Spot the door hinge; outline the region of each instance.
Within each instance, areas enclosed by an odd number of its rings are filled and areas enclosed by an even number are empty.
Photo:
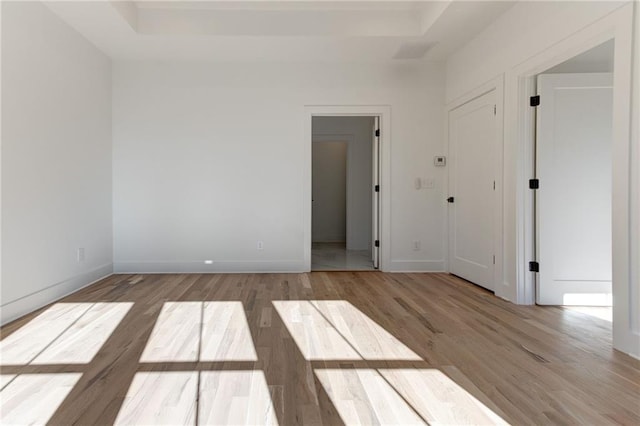
[[[495,255],[493,255],[493,263],[495,266],[496,260]]]
[[[530,261],[529,264],[529,271],[534,272],[539,272],[539,263],[536,261]]]
[[[375,240],[374,245],[375,247],[379,247],[380,245],[380,244],[379,240]]]
[[[497,113],[497,107],[495,104],[493,110],[495,116]]]
[[[380,187],[379,185],[375,185],[374,190],[376,191],[374,192],[378,192],[380,191]]]
[[[376,137],[380,137],[380,129],[376,129],[375,134]]]
[[[539,179],[535,178],[529,180],[529,189],[539,189]]]
[[[536,107],[540,105],[540,95],[538,95],[530,97],[530,106],[532,107]]]
[[[496,188],[496,183],[497,182],[493,181],[493,190],[497,189]]]

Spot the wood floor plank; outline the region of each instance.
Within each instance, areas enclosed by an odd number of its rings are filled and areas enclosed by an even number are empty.
[[[86,364],[92,359],[121,321],[134,303],[129,302],[113,303],[98,302],[94,304],[72,324],[50,345],[31,362],[32,365],[41,364]]]
[[[278,423],[270,394],[263,372],[255,370],[251,371],[218,371],[202,372],[200,377],[199,424],[204,425],[277,425]]]
[[[379,369],[378,371],[395,390],[430,424],[476,425],[481,424],[507,424],[504,420],[445,374],[437,369]]]
[[[300,350],[307,360],[340,359],[363,359],[357,351],[339,332],[327,319],[324,315],[308,301],[274,301],[275,308],[285,324],[289,332],[296,342]]]
[[[202,302],[165,302],[140,360],[144,362],[166,362],[197,361],[200,348]]]
[[[117,418],[114,424],[121,425],[194,425],[196,420],[196,403],[198,380],[198,372],[168,372],[154,373],[142,372],[136,374]]]
[[[2,365],[24,365],[29,363],[52,343],[90,309],[93,303],[58,303],[40,313],[10,335],[6,335],[0,343],[0,350]]]
[[[64,401],[66,397],[80,377],[80,373],[64,373],[62,374],[23,374],[16,377],[0,391],[0,400],[2,404],[0,408],[0,424],[7,425],[38,424],[43,424],[47,423],[60,404]]]
[[[0,390],[4,389],[16,376],[15,374],[4,374],[0,375]]]
[[[345,423],[349,425],[423,425],[427,424],[415,410],[389,383],[379,372],[373,369],[316,369],[315,373]]]
[[[412,422],[546,424],[640,424],[640,361],[611,349],[611,323],[583,312],[555,307],[517,306],[493,296],[490,292],[447,274],[356,272],[320,272],[308,274],[158,274],[114,275],[5,326],[0,329],[0,414],[2,422],[68,424],[159,423],[168,418],[172,423],[326,425]]]
[[[200,361],[257,361],[257,356],[242,303],[238,301],[228,301],[224,302],[204,302],[202,308],[202,326],[200,350]]]
[[[317,310],[352,348],[365,360],[421,360],[421,358],[378,324],[345,300],[336,301],[310,301],[311,306]]]

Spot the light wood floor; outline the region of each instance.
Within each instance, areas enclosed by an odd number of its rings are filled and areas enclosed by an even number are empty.
[[[604,320],[564,308],[516,306],[462,280],[445,274],[387,274],[376,272],[317,272],[309,274],[161,275],[115,275],[6,326],[1,329],[0,424],[46,423],[55,424],[366,424],[593,424],[640,424],[640,362],[611,349],[611,324]]]

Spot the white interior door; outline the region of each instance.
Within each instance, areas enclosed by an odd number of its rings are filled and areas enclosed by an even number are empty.
[[[593,74],[551,74],[538,76],[538,91],[540,98],[537,114],[537,176],[540,183],[537,192],[537,242],[536,247],[539,270],[537,281],[537,303],[548,305],[580,305],[603,306],[611,305],[612,248],[611,213],[612,157],[612,75],[608,73]]]
[[[379,225],[380,219],[380,132],[380,119],[376,116],[374,120],[373,137],[373,150],[372,181],[373,185],[372,190],[373,191],[372,198],[372,259],[374,268],[379,269],[379,244],[375,244],[380,241],[380,229]]]
[[[449,272],[493,291],[495,253],[494,246],[495,147],[497,138],[496,95],[494,90],[470,101],[449,113]]]

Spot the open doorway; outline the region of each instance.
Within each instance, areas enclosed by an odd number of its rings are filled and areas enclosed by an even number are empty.
[[[531,269],[538,272],[536,282],[536,304],[588,307],[600,318],[611,318],[612,290],[612,207],[613,85],[614,41],[610,40],[541,73],[536,76],[536,95],[530,100],[535,109],[534,176],[529,186],[534,192],[534,231],[536,260],[531,263]]]
[[[378,268],[378,232],[379,202],[377,194],[379,173],[378,160],[378,118],[371,116],[313,116],[312,121],[312,160],[311,269],[316,270],[373,270]]]

